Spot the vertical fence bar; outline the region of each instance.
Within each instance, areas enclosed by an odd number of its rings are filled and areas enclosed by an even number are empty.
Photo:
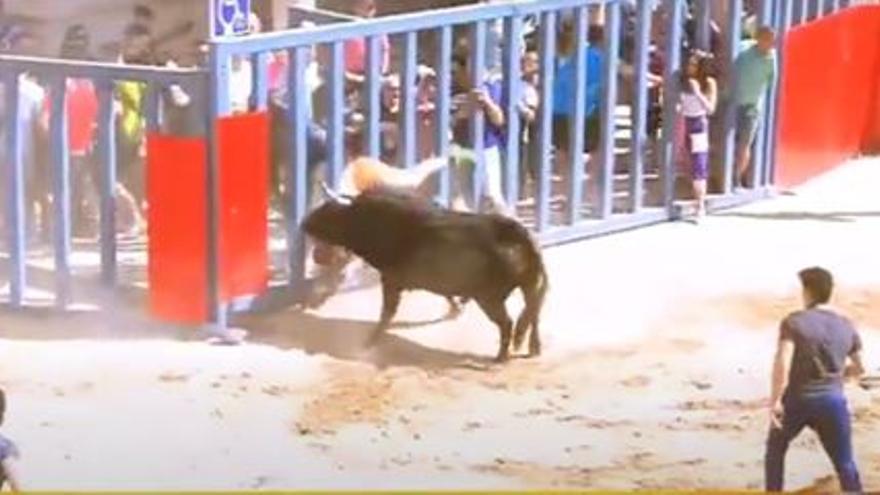
[[[705,51],[709,51],[711,47],[711,6],[713,2],[709,0],[696,1],[696,10],[695,14],[696,20],[696,47]]]
[[[160,105],[162,86],[158,83],[152,82],[147,85],[145,104],[146,128],[148,132],[155,132],[159,129],[160,123]]]
[[[800,19],[799,24],[802,25],[809,21],[809,10],[808,0],[803,0],[800,2],[800,6],[799,19]],[[792,0],[795,1],[797,0]]]
[[[766,115],[763,121],[762,136],[762,145],[759,151],[762,158],[760,172],[755,183],[755,187],[767,187],[770,182],[770,172],[773,168],[774,157],[772,153],[776,126],[776,104],[780,70],[778,64],[779,51],[777,48],[775,57],[777,65],[774,79],[769,86],[766,92],[765,101]],[[777,34],[776,45],[779,48],[782,35],[778,24],[777,5],[777,0],[763,0],[761,15],[761,24],[772,27]]]
[[[53,168],[53,193],[54,225],[56,306],[63,309],[71,303],[71,269],[70,265],[71,243],[70,207],[71,201],[68,144],[68,130],[66,96],[66,77],[55,77],[52,81],[50,93],[51,100],[50,133]]]
[[[778,127],[780,120],[782,92],[782,82],[784,66],[784,54],[785,39],[791,27],[792,17],[792,3],[785,0],[780,0],[778,5],[777,14],[777,24],[778,28],[776,45],[777,67],[777,75],[773,88],[774,92],[772,102],[774,119],[769,141],[769,156],[771,157],[767,173],[766,183],[770,185],[775,184],[775,175],[777,163],[776,158],[778,146],[777,135],[778,137]]]
[[[328,133],[327,137],[328,143],[328,183],[334,188],[338,186],[338,182],[345,164],[345,141],[344,143],[346,101],[344,45],[342,41],[331,42],[331,57],[328,78],[326,84],[329,84],[328,99]]]
[[[309,204],[309,183],[307,135],[309,100],[305,77],[310,47],[300,47],[289,50],[288,86],[290,90],[287,95],[288,113],[287,118],[290,123],[292,134],[289,141],[289,155],[291,159],[287,165],[286,181],[285,188],[288,192],[287,196],[285,228],[288,252],[289,274],[288,282],[290,287],[299,287],[305,278],[306,252],[305,237],[300,230],[300,223],[307,213]]]
[[[635,101],[633,110],[631,164],[629,181],[630,211],[635,214],[640,211],[643,205],[644,167],[645,152],[647,143],[647,116],[649,101],[648,96],[647,79],[652,17],[651,4],[647,2],[640,2],[638,6],[635,63]]]
[[[538,232],[546,231],[549,221],[549,198],[552,164],[551,160],[552,152],[553,86],[556,52],[556,12],[547,12],[542,14],[540,28],[540,63],[541,99],[539,112],[538,147],[538,171],[535,207],[535,227]]]
[[[380,123],[381,119],[381,95],[383,83],[381,67],[382,61],[380,38],[376,36],[371,36],[366,39],[366,86],[363,96],[365,100],[363,106],[366,110],[366,137],[363,151],[369,156],[377,159],[380,155],[381,145]]]
[[[399,127],[400,127],[398,158],[400,165],[404,167],[412,167],[416,162],[416,151],[418,140],[418,131],[416,126],[417,94],[417,55],[418,49],[417,40],[417,32],[412,31],[404,34],[404,40],[403,61],[401,75],[401,107]]]
[[[679,85],[678,76],[681,64],[681,53],[680,49],[683,23],[683,4],[676,0],[664,0],[668,15],[666,55],[665,56],[666,64],[664,72],[664,98],[662,144],[662,168],[664,203],[672,216],[674,206],[677,165],[677,149],[676,145],[678,130],[677,119],[678,115],[677,106],[679,95]]]
[[[27,282],[26,275],[26,247],[25,182],[22,132],[26,130],[19,125],[21,109],[19,105],[19,74],[13,72],[6,75],[3,81],[5,88],[5,102],[6,112],[3,116],[6,120],[6,164],[5,176],[6,182],[6,217],[9,237],[10,267],[9,273],[10,285],[10,304],[12,308],[21,308],[24,303],[24,294]]]
[[[254,107],[259,111],[265,111],[268,105],[269,85],[269,76],[268,72],[269,58],[270,54],[267,52],[261,52],[251,55],[251,63],[254,68],[253,73],[253,82],[254,94],[252,95]]]
[[[437,31],[438,37],[438,47],[436,64],[437,86],[435,141],[435,150],[438,157],[449,157],[449,132],[451,121],[450,105],[451,93],[452,26],[444,26]],[[450,206],[450,169],[446,167],[441,171],[438,195],[443,205]]]
[[[621,13],[619,0],[606,3],[606,18],[604,38],[605,63],[604,84],[604,92],[601,110],[602,126],[600,152],[600,199],[599,210],[600,218],[606,219],[611,216],[613,209],[614,181],[615,167],[615,141],[616,119],[618,72],[618,64],[620,52]]]
[[[227,313],[221,296],[220,277],[220,166],[219,146],[217,139],[219,132],[219,119],[230,113],[230,93],[229,89],[230,60],[222,45],[212,44],[210,52],[210,73],[204,82],[208,87],[206,92],[209,96],[209,111],[205,113],[207,134],[206,192],[207,240],[206,272],[207,300],[209,320],[213,325],[213,332],[223,335],[227,329]]]
[[[569,123],[569,162],[560,166],[569,168],[568,178],[569,182],[567,218],[567,224],[572,225],[580,220],[583,203],[584,169],[584,134],[586,113],[587,57],[587,49],[588,9],[583,7],[575,10],[575,22],[574,26],[575,36],[574,51],[571,55],[574,66],[574,95],[572,119]],[[588,180],[597,180],[594,176]]]
[[[740,18],[742,13],[742,0],[729,0],[728,15],[728,45],[729,51],[725,55],[728,59],[728,72],[725,87],[729,88],[727,101],[724,110],[724,139],[723,168],[724,172],[723,183],[723,193],[728,194],[732,192],[734,184],[734,178],[739,181],[735,160],[736,156],[736,122],[737,118],[736,87],[736,75],[735,64],[739,51],[741,28]]]
[[[485,170],[484,141],[486,121],[485,111],[479,108],[473,113],[470,130],[475,162],[472,177],[472,194],[475,210],[480,210],[482,198],[482,191],[486,175]],[[486,44],[486,21],[478,21],[473,24],[471,32],[471,82],[474,89],[483,88],[485,80]]]
[[[505,185],[504,190],[506,203],[512,206],[517,203],[519,194],[519,175],[521,159],[520,152],[522,129],[520,118],[520,105],[522,101],[522,90],[521,57],[523,48],[522,43],[522,17],[515,16],[505,19],[503,51],[505,79],[507,96],[506,100],[507,106],[505,110],[507,129],[507,135],[505,155]]]
[[[832,0],[832,12],[835,13],[840,9],[840,4],[839,0]]]
[[[100,230],[101,272],[102,282],[108,287],[116,286],[117,280],[116,208],[116,170],[117,164],[115,119],[112,81],[102,81],[97,84],[99,107],[98,138],[98,161],[100,172]]]
[[[766,162],[765,146],[766,142],[768,128],[772,118],[769,100],[771,88],[768,87],[764,94],[763,109],[761,113],[751,155],[750,174],[751,189],[756,189],[760,188]],[[762,0],[758,6],[757,16],[759,25],[769,25],[771,20],[770,17],[770,0]]]

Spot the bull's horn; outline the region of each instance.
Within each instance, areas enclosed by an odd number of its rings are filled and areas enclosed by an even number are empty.
[[[351,205],[353,198],[352,196],[344,194],[340,194],[332,190],[326,182],[321,181],[321,186],[325,195],[332,201],[345,205]]]
[[[338,200],[338,195],[330,188],[326,182],[322,181],[320,183],[323,192],[327,198],[336,200],[337,198]]]

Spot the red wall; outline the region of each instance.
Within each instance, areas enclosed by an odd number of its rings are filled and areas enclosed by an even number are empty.
[[[865,6],[851,8],[789,31],[784,44],[784,60],[777,153],[776,184],[780,187],[795,186],[838,165],[862,151],[867,151],[880,136],[880,44],[880,6]]]

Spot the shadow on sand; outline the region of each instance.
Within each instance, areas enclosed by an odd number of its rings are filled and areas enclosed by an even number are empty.
[[[794,212],[769,212],[763,213],[741,212],[728,212],[715,214],[712,216],[721,217],[731,217],[764,220],[791,221],[819,221],[839,223],[852,222],[859,218],[880,217],[880,211],[850,212],[810,212],[796,211]]]

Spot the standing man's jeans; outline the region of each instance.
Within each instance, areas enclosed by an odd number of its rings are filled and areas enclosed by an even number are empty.
[[[771,428],[768,436],[765,463],[765,485],[767,491],[782,491],[784,483],[784,460],[789,444],[805,427],[809,427],[817,433],[824,448],[835,467],[843,492],[861,492],[862,488],[852,448],[850,418],[846,400],[842,394],[828,394],[820,396],[807,398],[790,398],[785,400],[782,428]]]

